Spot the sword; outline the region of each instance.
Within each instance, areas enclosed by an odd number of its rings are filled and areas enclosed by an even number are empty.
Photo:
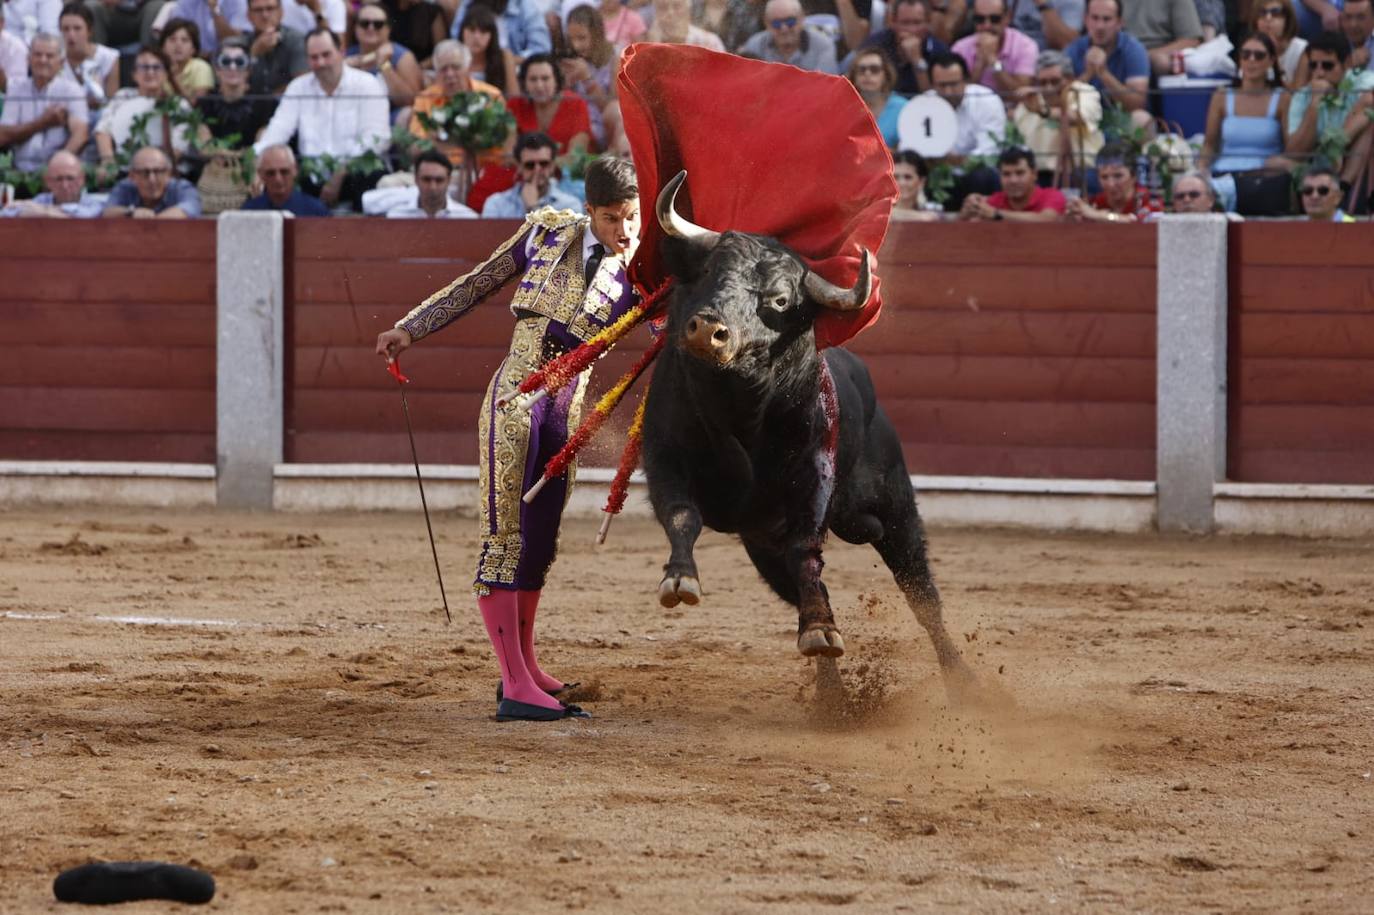
[[[410,445],[423,509],[437,577],[447,621],[451,625],[451,613],[447,602],[434,535],[425,497],[411,421],[404,386],[409,383],[409,378],[401,372],[398,359],[392,358],[387,365],[387,370],[397,381],[400,392],[404,418]]]

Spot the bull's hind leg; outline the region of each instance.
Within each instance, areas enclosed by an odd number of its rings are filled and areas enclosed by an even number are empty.
[[[844,652],[844,642],[835,624],[827,590],[819,577],[823,563],[819,545],[797,545],[779,550],[774,544],[745,539],[744,544],[746,551],[765,582],[784,600],[798,608],[798,650],[805,656],[841,657]]]

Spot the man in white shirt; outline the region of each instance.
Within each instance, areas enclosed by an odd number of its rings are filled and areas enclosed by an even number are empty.
[[[449,192],[453,166],[447,156],[437,150],[429,149],[416,156],[414,167],[415,186],[409,188],[379,189],[368,192],[367,197],[386,194],[387,198],[381,200],[386,218],[429,219],[469,219],[478,217],[476,212],[455,200]],[[365,212],[371,212],[373,200],[364,199]]]
[[[29,68],[32,76],[13,80],[9,87],[3,113],[0,117],[0,149],[13,150],[15,167],[26,172],[42,168],[55,151],[62,149],[75,153],[84,146],[89,136],[89,117],[85,91],[74,83],[58,75],[62,65],[61,42],[54,35],[39,33],[33,40],[29,53]]]
[[[4,91],[8,84],[25,76],[27,72],[27,45],[24,40],[6,29],[5,4],[0,1],[0,91]]]
[[[50,159],[44,174],[44,183],[47,189],[31,200],[21,201],[1,211],[0,217],[94,218],[100,216],[103,208],[101,200],[88,194],[85,189],[86,176],[80,160],[70,152],[59,150]]]
[[[376,77],[358,69],[345,66],[337,37],[325,26],[308,33],[305,47],[311,72],[290,82],[274,115],[253,148],[259,154],[269,146],[288,144],[294,135],[302,158],[331,156],[340,162],[318,195],[331,208],[341,197],[359,204],[362,193],[377,183],[381,171],[359,174],[350,172],[347,162],[370,153],[383,154],[390,143],[389,102],[384,84]]]
[[[924,95],[937,95],[954,107],[958,128],[955,146],[942,160],[959,166],[968,156],[992,156],[998,153],[998,141],[1004,136],[1007,119],[1004,105],[1000,98],[985,86],[971,83],[968,65],[962,56],[949,52],[933,56],[930,62],[932,89]]]

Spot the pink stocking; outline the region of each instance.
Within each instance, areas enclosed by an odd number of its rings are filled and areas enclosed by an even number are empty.
[[[493,589],[490,594],[478,598],[478,605],[495,652],[502,676],[504,696],[508,699],[552,709],[560,708],[561,704],[541,688],[531,675],[525,663],[521,649],[520,628],[520,615],[516,591]]]
[[[518,599],[520,643],[521,651],[525,665],[532,679],[544,690],[551,692],[562,688],[564,683],[544,673],[538,665],[534,643],[535,619],[541,590],[521,590],[517,592]]]

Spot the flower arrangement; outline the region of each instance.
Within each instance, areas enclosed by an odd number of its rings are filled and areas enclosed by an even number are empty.
[[[476,152],[501,145],[515,128],[515,119],[500,100],[481,92],[462,92],[454,95],[445,103],[425,112],[416,112],[417,118],[426,131],[441,142],[454,144],[468,151]]]

